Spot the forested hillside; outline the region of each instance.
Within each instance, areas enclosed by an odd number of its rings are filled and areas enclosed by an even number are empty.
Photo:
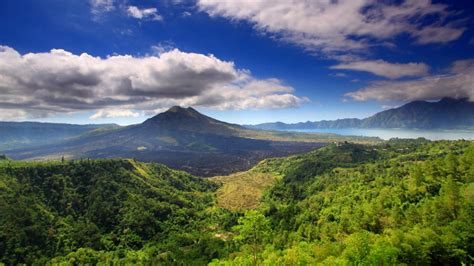
[[[275,175],[280,178],[267,192],[258,211],[249,211],[245,217],[239,219],[239,225],[233,229],[237,235],[235,239],[240,246],[230,258],[213,262],[217,265],[249,265],[257,263],[268,265],[357,265],[388,265],[395,264],[418,265],[435,264],[456,265],[473,263],[474,247],[474,143],[466,141],[450,142],[446,141],[434,143],[422,140],[403,141],[396,140],[373,147],[350,144],[334,145],[303,155],[280,159],[271,159],[263,162],[253,170]]]
[[[264,160],[250,171],[226,177],[213,178],[222,185],[156,164],[145,164],[130,160],[91,160],[39,163],[14,162],[6,158],[0,160],[0,261],[8,264],[25,263],[107,264],[118,263],[126,264],[231,265],[423,265],[432,264],[457,265],[474,263],[474,143],[470,141],[434,141],[419,140],[393,140],[377,145],[362,145],[347,143],[334,144],[302,155]]]
[[[214,203],[212,192],[216,186],[212,183],[179,171],[175,171],[161,165],[139,163],[132,160],[93,160],[41,163],[29,163],[0,160],[0,261],[12,265],[20,263],[31,263],[43,264],[55,257],[54,262],[95,263],[99,261],[132,263],[140,261],[152,261],[156,263],[176,260],[185,261],[191,256],[193,261],[199,255],[202,265],[217,254],[217,249],[204,251],[199,248],[220,239],[210,238],[206,232],[198,231],[205,216],[203,212]]]

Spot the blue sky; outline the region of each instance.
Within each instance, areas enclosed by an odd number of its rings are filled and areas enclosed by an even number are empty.
[[[4,0],[0,4],[0,61],[0,117],[4,120],[29,120],[74,123],[138,123],[172,105],[192,105],[204,113],[225,121],[248,124],[275,121],[293,122],[352,117],[362,118],[412,100],[434,100],[444,97],[466,97],[474,99],[473,79],[474,69],[474,40],[473,23],[474,5],[472,1],[355,1],[219,1],[209,0],[187,1],[169,0],[153,1],[113,0],[72,1],[56,0],[34,1]]]

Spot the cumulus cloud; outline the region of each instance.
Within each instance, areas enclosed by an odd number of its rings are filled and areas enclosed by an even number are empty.
[[[135,115],[136,111],[150,114],[154,111],[174,105],[193,106],[202,106],[220,109],[283,108],[296,107],[309,99],[294,95],[294,89],[275,78],[265,79],[257,79],[247,70],[236,68],[233,62],[221,60],[212,55],[183,52],[177,49],[167,51],[155,56],[135,57],[128,55],[116,55],[103,58],[90,55],[85,53],[77,55],[61,49],[54,49],[49,52],[21,54],[12,48],[0,45],[0,108],[14,112],[23,111],[32,116],[46,116],[57,113],[90,110],[99,112],[91,118]],[[120,109],[133,111],[116,112]]]
[[[448,73],[441,75],[434,75],[415,80],[403,81],[383,81],[375,82],[364,88],[353,92],[347,93],[346,96],[358,101],[375,100],[381,101],[394,100],[410,101],[415,100],[436,100],[444,97],[461,98],[468,98],[474,102],[474,60],[461,60],[454,62]]]
[[[376,75],[392,79],[411,76],[424,76],[428,74],[429,66],[423,63],[408,63],[404,64],[394,63],[390,63],[383,60],[375,60],[371,61],[360,61],[340,64],[330,67],[331,69],[346,70],[351,70],[369,72]]]
[[[304,47],[309,50],[332,55],[342,53],[347,54],[347,50],[353,51],[364,50],[373,45],[385,45],[392,38],[403,33],[411,35],[417,43],[423,44],[430,43],[445,43],[457,39],[465,29],[446,24],[446,18],[452,15],[445,4],[434,4],[429,0],[384,1],[368,0],[341,0],[337,1],[321,0],[280,0],[270,1],[262,0],[246,1],[244,7],[242,1],[198,0],[198,8],[212,16],[220,16],[235,20],[249,21],[259,31],[271,34],[275,37]],[[435,18],[436,24],[423,19],[428,16]]]
[[[157,21],[161,21],[163,19],[156,8],[145,8],[141,9],[135,6],[128,6],[127,11],[128,15],[135,18],[140,20],[145,19]]]

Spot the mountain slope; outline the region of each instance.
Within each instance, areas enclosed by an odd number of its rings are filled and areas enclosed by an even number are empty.
[[[361,126],[363,120],[355,118],[344,118],[346,119],[329,120],[325,120],[314,122],[309,121],[291,124],[287,124],[282,122],[266,123],[259,124],[255,125],[245,125],[245,127],[253,129],[272,130],[280,130],[303,129],[317,129],[340,128],[357,128]]]
[[[458,99],[444,98],[437,102],[433,102],[417,101],[406,104],[398,108],[383,111],[363,120],[360,127],[381,128],[407,128],[430,129],[444,129],[465,128],[474,127],[474,102],[470,102],[466,99]]]
[[[258,201],[260,205],[257,210],[247,213],[245,219],[239,219],[239,226],[228,234],[246,233],[243,229],[253,226],[261,237],[256,241],[248,241],[240,246],[240,250],[224,260],[216,261],[210,265],[284,265],[288,264],[323,265],[467,265],[473,264],[474,248],[474,227],[472,223],[474,216],[474,141],[443,141],[433,142],[419,140],[392,140],[376,146],[357,145],[353,144],[330,145],[318,150],[295,156],[265,160],[246,174],[267,179],[266,175],[274,175],[273,185],[267,186],[263,197]],[[223,206],[230,209],[247,205],[241,202],[237,205],[223,201]],[[227,183],[233,180],[220,179]],[[240,191],[238,186],[232,191]],[[260,226],[267,223],[270,227]]]
[[[174,106],[167,111],[159,114],[147,120],[143,124],[143,126],[164,131],[185,131],[206,134],[213,133],[211,134],[222,135],[239,136],[239,133],[246,129],[240,125],[223,122],[204,115],[200,113],[191,107],[185,108]]]
[[[144,161],[151,161],[160,162],[172,167],[182,169],[201,176],[209,176],[229,173],[248,169],[263,158],[288,155],[320,147],[324,144],[313,142],[272,141],[263,139],[255,139],[267,137],[265,132],[249,130],[240,126],[219,121],[203,115],[191,108],[174,107],[139,124],[102,132],[95,134],[87,134],[77,138],[52,145],[47,145],[35,148],[17,149],[4,152],[14,159],[58,159],[62,157],[69,158],[112,158],[116,157],[135,158]]]
[[[116,128],[119,126],[112,124],[98,124],[82,125],[66,124],[50,123],[28,122],[0,122],[0,151],[14,148],[38,146],[61,141],[82,135],[83,134],[97,130],[102,130]]]
[[[200,221],[207,217],[201,213],[213,204],[212,191],[216,188],[215,184],[180,171],[172,170],[162,165],[141,163],[131,160],[84,160],[76,161],[39,163],[7,161],[0,161],[0,261],[9,265],[15,265],[21,263],[43,265],[52,258],[78,252],[78,256],[85,260],[81,263],[95,264],[92,257],[80,255],[84,248],[97,251],[107,251],[116,259],[133,259],[133,251],[141,248],[150,243],[154,243],[154,264],[164,263],[156,256],[161,253],[165,254],[162,260],[184,260],[188,253],[202,244],[208,234],[198,230]],[[69,260],[68,264],[78,264]],[[195,244],[186,242],[192,240]]]
[[[396,128],[419,129],[451,129],[474,128],[474,102],[471,102],[466,99],[460,99],[444,98],[437,102],[414,101],[397,108],[386,110],[364,119],[358,119],[352,118],[329,121],[307,122],[303,123],[287,124],[280,122],[246,126],[249,128],[271,130],[312,129],[343,128]]]

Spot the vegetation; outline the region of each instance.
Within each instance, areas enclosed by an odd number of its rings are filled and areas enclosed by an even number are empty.
[[[330,146],[304,155],[280,159],[266,160],[254,169],[281,177],[266,193],[259,211],[271,223],[271,229],[265,228],[263,234],[272,236],[259,241],[260,250],[256,254],[244,245],[240,245],[237,253],[227,259],[215,260],[213,265],[254,265],[256,256],[258,264],[271,265],[390,265],[395,264],[416,265],[435,264],[456,265],[473,263],[474,249],[474,143],[466,141],[449,142],[445,141],[431,143],[425,140],[407,141],[394,140],[385,144],[373,147],[350,144]],[[255,213],[250,211],[246,216],[255,217]]]
[[[43,264],[53,258],[52,262],[94,263],[98,261],[113,262],[141,262],[154,260],[163,262],[178,260],[185,262],[190,255],[194,262],[195,254],[199,254],[202,264],[217,255],[220,249],[201,250],[208,245],[218,245],[219,240],[201,231],[200,223],[204,220],[206,208],[215,204],[212,191],[216,188],[215,184],[182,172],[172,170],[162,165],[138,163],[132,160],[85,160],[79,161],[35,163],[0,161],[0,245],[0,261],[10,264],[25,263],[30,264],[34,263]]]
[[[52,264],[118,264],[243,265],[422,265],[430,264],[469,265],[474,263],[474,141],[431,141],[419,140],[394,140],[371,146],[347,143],[334,144],[302,155],[264,160],[248,172],[213,178],[216,183],[159,165],[139,163],[133,160],[92,160],[40,163],[0,160],[0,261],[9,264],[25,263]],[[239,191],[249,197],[239,196]]]
[[[264,190],[273,184],[276,179],[273,174],[263,173],[251,170],[250,171],[242,172],[225,176],[217,176],[210,179],[222,185],[220,187],[217,191],[217,200],[218,206],[224,208],[235,211],[242,211],[256,208],[259,206]]]

